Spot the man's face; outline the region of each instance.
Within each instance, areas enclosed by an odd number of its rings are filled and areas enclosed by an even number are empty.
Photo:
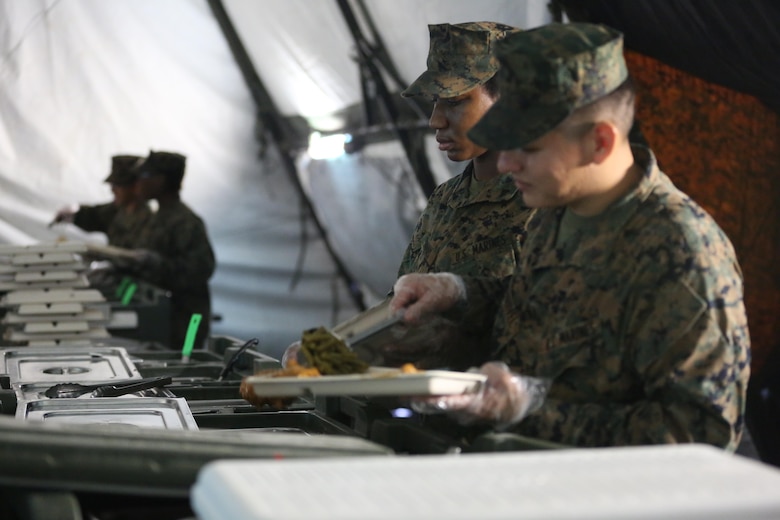
[[[137,199],[136,188],[136,183],[131,184],[122,185],[112,184],[111,189],[114,196],[114,204],[119,207],[125,207],[134,203]]]
[[[163,192],[165,188],[165,175],[147,171],[140,174],[137,184],[137,192],[142,199],[147,200],[157,199]]]
[[[560,129],[555,129],[533,142],[522,148],[500,152],[497,165],[499,172],[511,175],[514,184],[522,194],[524,202],[531,208],[571,206],[591,195],[589,185],[589,163],[586,158],[584,137],[571,135]]]
[[[439,150],[445,151],[449,159],[453,161],[466,161],[478,157],[486,152],[485,148],[480,147],[468,139],[467,133],[493,104],[495,100],[486,92],[485,87],[481,85],[460,96],[452,98],[441,98],[436,101],[429,121],[429,126],[436,131],[436,139],[439,144]]]

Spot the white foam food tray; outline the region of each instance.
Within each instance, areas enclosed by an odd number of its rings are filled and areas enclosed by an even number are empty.
[[[476,392],[485,380],[485,376],[480,374],[449,371],[432,370],[414,373],[403,373],[396,369],[374,367],[368,373],[331,376],[307,377],[281,377],[253,376],[247,377],[247,383],[251,385],[256,395],[266,397],[289,397],[309,395],[332,396],[338,395],[395,396],[448,395]]]

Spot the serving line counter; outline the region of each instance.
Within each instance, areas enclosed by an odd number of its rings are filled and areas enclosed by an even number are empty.
[[[51,507],[72,509],[70,516],[60,514],[55,518],[81,519],[145,518],[177,519],[191,517],[189,491],[204,464],[219,459],[273,459],[458,453],[472,449],[503,449],[505,441],[474,432],[460,431],[437,420],[410,413],[397,398],[299,396],[286,410],[259,409],[239,397],[240,380],[256,371],[279,367],[279,361],[254,350],[242,350],[243,342],[231,337],[214,337],[208,350],[194,351],[186,364],[178,353],[155,344],[124,338],[106,338],[89,345],[45,347],[0,346],[0,439],[0,518],[53,519]],[[47,392],[60,383],[111,385],[169,376],[167,384],[114,397],[49,398]]]
[[[180,354],[149,343],[119,338],[98,341],[91,347],[5,347],[0,350],[0,398],[0,518],[99,520],[134,518],[174,520],[245,518],[346,518],[321,495],[363,485],[353,518],[397,518],[394,507],[403,505],[406,518],[466,518],[479,507],[485,518],[549,518],[562,518],[655,518],[719,518],[705,507],[714,493],[724,511],[742,518],[770,518],[780,514],[780,502],[765,490],[779,482],[777,469],[705,447],[668,447],[670,451],[571,450],[559,445],[478,428],[463,428],[440,416],[422,416],[409,411],[403,398],[391,396],[304,396],[294,399],[287,410],[259,409],[240,398],[240,380],[258,370],[279,367],[278,361],[254,350],[243,350],[239,339],[213,337],[208,350],[194,351],[188,363],[181,362]],[[46,398],[46,391],[60,382],[91,383],[133,381],[170,376],[165,385],[116,397]],[[615,484],[600,495],[591,510],[584,510],[585,492],[598,482]],[[310,500],[294,502],[302,481],[309,479],[320,483],[305,493]],[[445,496],[472,497],[459,509],[454,502],[440,502]],[[388,503],[387,489],[417,498],[394,498],[400,503]],[[645,499],[654,501],[644,517],[636,507]],[[572,488],[572,475],[582,475],[583,489]],[[723,488],[727,476],[745,485]],[[676,486],[682,491],[662,501]],[[318,512],[310,501],[323,500]],[[489,507],[477,503],[481,498],[490,499]],[[351,466],[349,460],[366,462]]]

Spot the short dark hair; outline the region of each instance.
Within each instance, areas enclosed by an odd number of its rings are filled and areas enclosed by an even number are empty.
[[[499,96],[499,84],[497,79],[497,75],[493,75],[491,78],[482,85],[485,91],[491,99],[496,100]]]
[[[629,77],[622,83],[611,93],[595,101],[576,110],[574,113],[578,119],[590,120],[593,121],[607,119],[613,122],[624,135],[628,136],[634,122],[636,89],[634,81]]]

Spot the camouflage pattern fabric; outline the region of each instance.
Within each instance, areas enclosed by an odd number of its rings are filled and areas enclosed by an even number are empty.
[[[427,68],[401,95],[405,97],[424,96],[432,99],[457,97],[486,82],[495,75],[499,65],[494,55],[494,48],[498,40],[520,29],[494,22],[469,22],[454,25],[446,24],[429,25],[430,46],[427,61]]]
[[[525,206],[510,177],[499,176],[491,180],[477,183],[479,190],[472,194],[473,174],[473,162],[470,162],[462,174],[439,185],[432,194],[417,224],[398,271],[398,277],[408,273],[452,272],[462,275],[504,279],[512,276],[525,236],[525,226],[533,211]],[[413,357],[402,362],[413,362],[420,368],[446,367],[464,370],[483,363],[490,337],[490,320],[474,326],[460,323],[458,327],[450,327],[447,319],[430,326],[437,329],[426,340],[428,348],[435,354],[425,358]]]
[[[136,242],[142,230],[151,216],[151,211],[145,204],[130,212],[111,203],[92,206],[81,206],[74,216],[74,224],[85,231],[94,232],[101,232],[106,234],[109,245],[131,249],[136,247]]]
[[[183,343],[192,313],[201,313],[202,319],[196,340],[196,347],[201,346],[208,336],[211,313],[210,291],[207,284],[215,269],[216,261],[203,221],[184,203],[177,201],[174,205],[161,207],[150,219],[141,234],[137,243],[138,248],[154,251],[161,256],[161,262],[145,269],[137,275],[146,281],[171,292],[171,339],[169,344],[170,348],[181,348]]]
[[[633,192],[574,233],[570,239],[556,246],[558,224],[564,209],[540,209],[531,221],[519,268],[504,295],[494,328],[495,350],[491,358],[503,360],[521,374],[552,378],[552,386],[543,407],[514,427],[513,432],[575,446],[607,446],[687,442],[700,442],[735,450],[744,429],[745,394],[750,372],[750,342],[743,300],[742,276],[732,245],[713,219],[660,171],[650,150],[633,146],[636,161],[645,167],[645,176]],[[496,280],[466,279],[470,304],[497,298]]]
[[[617,89],[628,77],[623,51],[622,33],[605,26],[582,23],[557,24],[553,23],[531,30],[511,34],[496,44],[496,55],[501,67],[497,75],[501,97],[469,132],[468,136],[474,142],[491,150],[506,150],[520,148],[541,137],[554,128],[575,110],[603,97]]]
[[[499,176],[492,180],[479,182],[480,190],[472,197],[469,190],[473,181],[473,165],[471,161],[462,174],[441,184],[435,189],[419,219],[398,271],[398,276],[409,273],[453,272],[461,275],[503,277],[511,276],[525,235],[525,225],[532,212],[523,202],[510,178],[506,176]]]

